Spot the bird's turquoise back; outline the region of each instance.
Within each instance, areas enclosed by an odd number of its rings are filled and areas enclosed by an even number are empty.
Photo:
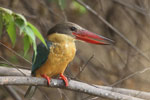
[[[37,53],[35,61],[33,60],[34,61],[32,67],[32,75],[35,76],[35,71],[41,67],[46,61],[48,57],[50,51],[49,47],[53,44],[51,43],[53,42],[47,41],[46,42],[48,48],[46,48],[46,46],[42,43],[38,44],[37,47]],[[34,60],[34,55],[33,58]]]

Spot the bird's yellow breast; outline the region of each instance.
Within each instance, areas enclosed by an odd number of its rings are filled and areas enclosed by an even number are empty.
[[[51,77],[58,74],[63,73],[64,73],[65,70],[70,61],[72,61],[75,55],[76,49],[75,45],[74,40],[72,37],[65,35],[61,34],[58,38],[58,34],[54,34],[56,35],[49,37],[49,39],[53,40],[53,43],[51,47],[50,48],[50,53],[49,53],[47,61],[36,71],[36,76],[39,77],[43,74],[48,75],[50,77]],[[58,43],[58,40],[62,40],[60,41]]]

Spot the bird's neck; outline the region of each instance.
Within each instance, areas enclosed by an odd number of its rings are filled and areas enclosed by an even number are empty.
[[[49,35],[47,39],[52,42],[57,43],[63,43],[70,42],[74,42],[76,40],[74,38],[68,35],[56,33],[51,34],[53,35]]]

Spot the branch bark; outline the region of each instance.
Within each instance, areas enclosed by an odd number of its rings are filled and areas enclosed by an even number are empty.
[[[72,80],[69,80],[69,86],[67,87],[65,87],[64,82],[61,80],[56,79],[52,79],[50,86],[50,87],[55,88],[60,88],[69,90],[74,91],[85,93],[91,95],[107,98],[111,99],[112,100],[143,100],[149,98],[150,98],[150,93],[139,91],[132,90],[126,89],[116,88],[104,86],[90,85],[85,83]],[[28,70],[23,69],[19,69],[19,72],[18,69],[13,68],[1,67],[0,65],[0,76],[1,74],[0,81],[0,85],[32,85],[43,86],[47,86],[47,81],[44,79],[43,78],[29,77],[30,75],[30,71]],[[27,76],[22,76],[25,74]],[[22,74],[23,71],[24,74]],[[20,72],[21,70],[22,72]]]
[[[150,96],[150,92],[146,92],[134,90],[122,88],[118,88],[105,86],[96,86],[102,89],[109,90],[110,91],[119,93],[132,96],[139,98],[140,98],[144,99],[149,100]]]
[[[65,85],[63,81],[61,80],[56,79],[52,79],[50,85],[50,87],[56,88],[60,88],[74,91],[85,93],[91,95],[107,98],[113,100],[145,100],[143,99],[138,98],[134,97],[125,95],[119,93],[113,92],[99,88],[96,87],[88,84],[72,80],[69,81],[69,86],[67,87],[65,87]],[[16,76],[1,76],[0,79],[0,85],[30,85],[43,86],[47,86],[47,81],[45,79],[41,78],[32,77]]]

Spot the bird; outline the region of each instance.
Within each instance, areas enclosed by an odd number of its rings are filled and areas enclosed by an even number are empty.
[[[68,78],[63,75],[66,68],[68,64],[72,61],[74,57],[76,52],[76,48],[75,41],[82,41],[93,44],[102,45],[107,45],[113,43],[114,41],[110,39],[95,33],[91,32],[84,28],[74,23],[70,22],[62,22],[57,24],[50,29],[47,34],[47,39],[45,39],[45,40],[47,47],[42,43],[38,44],[37,47],[37,54],[35,58],[35,61],[33,61],[31,75],[37,77],[42,77],[46,79],[47,80],[47,84],[50,85],[51,76],[52,77],[56,75],[59,75],[60,77],[64,82],[66,87],[70,84],[68,84]],[[25,95],[25,98],[30,98],[33,96],[36,89],[36,86],[30,86],[27,91]],[[34,60],[34,55],[33,58]]]

